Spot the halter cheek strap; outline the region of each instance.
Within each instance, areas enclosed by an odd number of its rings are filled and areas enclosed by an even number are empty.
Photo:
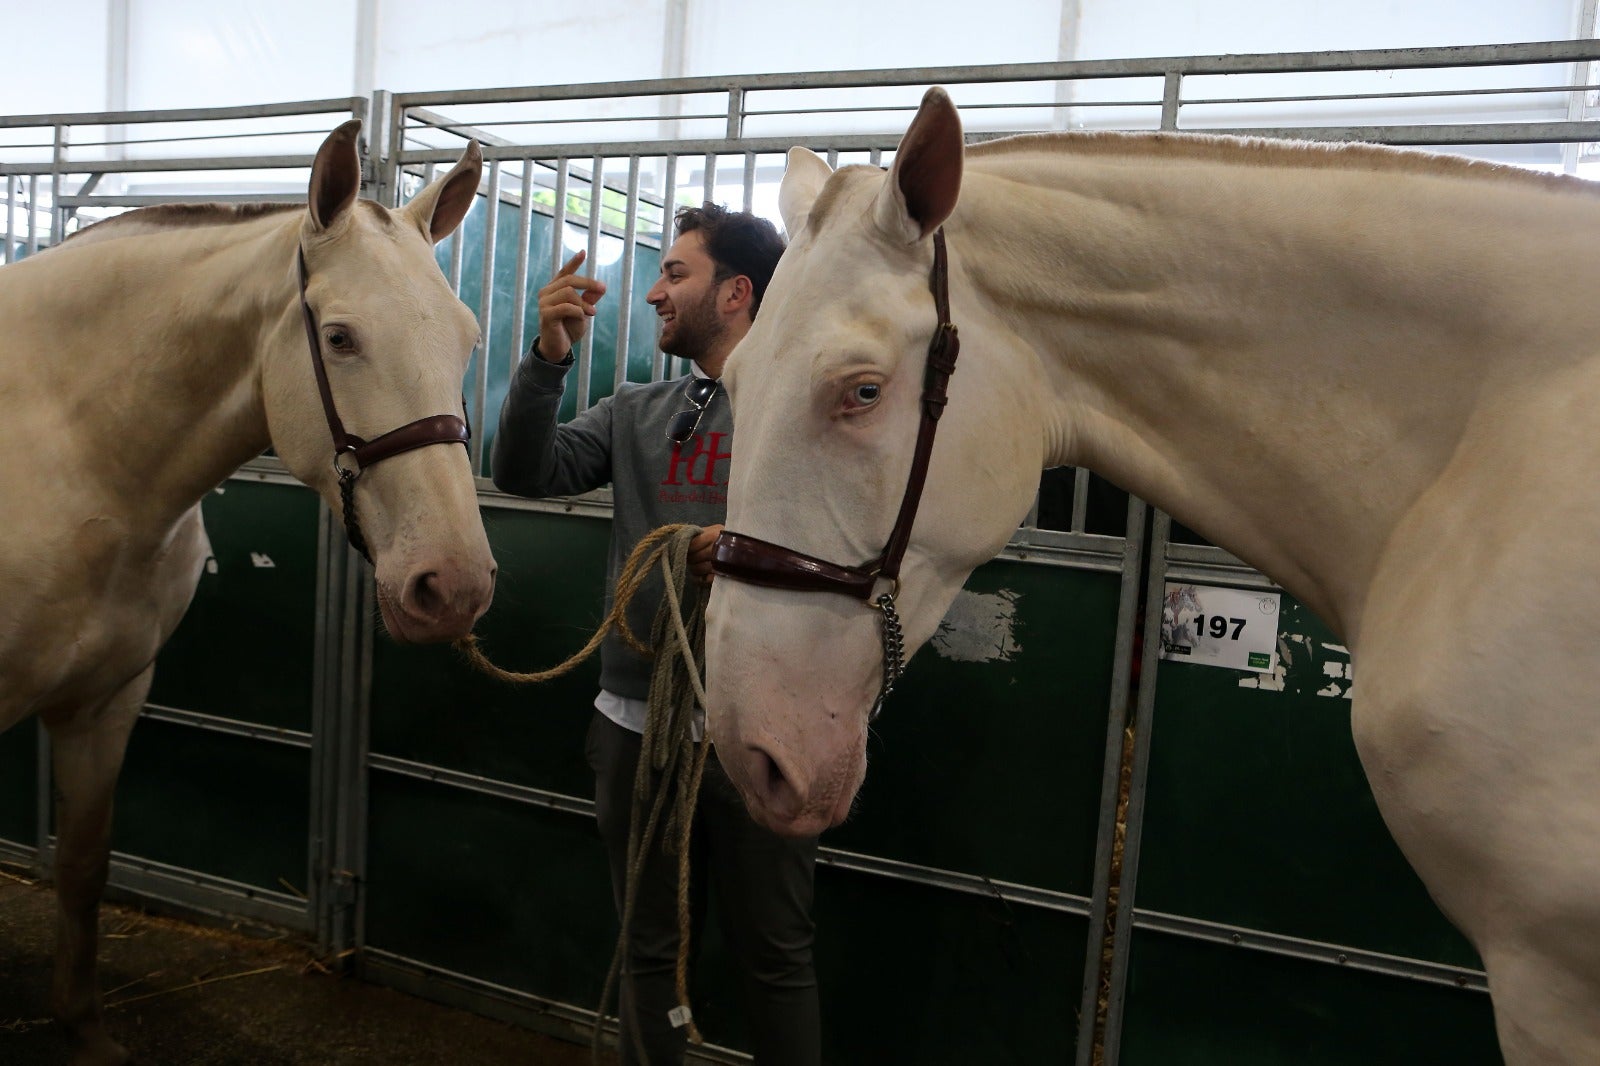
[[[347,432],[337,412],[326,370],[317,322],[306,295],[308,274],[302,246],[298,251],[300,302],[312,364],[325,416],[334,444],[333,465],[339,480],[344,522],[349,543],[371,562],[371,557],[356,515],[353,492],[355,483],[366,468],[382,460],[428,445],[444,443],[468,444],[471,438],[470,428],[464,419],[451,414],[423,417],[369,440]]]
[[[883,551],[871,562],[854,566],[835,563],[745,534],[724,530],[713,545],[712,566],[716,575],[747,583],[795,591],[836,593],[860,599],[882,612],[884,652],[883,683],[869,718],[876,718],[903,668],[903,639],[895,606],[900,569],[922,497],[938,423],[948,399],[946,390],[960,351],[957,327],[950,320],[948,292],[948,264],[943,227],[933,233],[934,260],[929,283],[939,321],[928,348],[919,424],[908,481],[895,522]],[[880,578],[892,581],[890,590],[870,600]]]

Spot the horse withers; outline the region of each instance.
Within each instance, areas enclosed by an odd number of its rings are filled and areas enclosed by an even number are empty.
[[[929,638],[968,574],[1003,546],[1029,507],[1041,468],[1069,464],[1100,472],[1271,575],[1343,637],[1362,673],[1351,714],[1357,748],[1385,822],[1443,910],[1474,942],[1486,966],[1503,1052],[1511,1065],[1600,1063],[1600,665],[1585,637],[1600,590],[1600,492],[1592,472],[1600,463],[1600,195],[1580,180],[1373,146],[1331,146],[1164,134],[1048,134],[965,145],[957,112],[942,90],[928,92],[889,169],[828,166],[804,148],[791,151],[779,201],[791,240],[753,327],[724,374],[739,425],[707,633],[709,735],[755,817],[781,832],[814,833],[843,819],[864,776],[867,716],[891,675],[885,598],[909,654]],[[916,481],[913,450],[935,424],[919,509],[903,520]],[[950,375],[948,345],[930,341],[955,326],[964,353]]]
[[[473,204],[483,164],[474,143],[450,172],[397,212],[359,198],[358,121],[333,131],[314,157],[307,205],[171,205],[133,211],[86,228],[55,247],[0,270],[0,393],[8,400],[0,428],[0,493],[7,533],[0,549],[0,730],[37,714],[51,737],[60,918],[53,1002],[84,1064],[120,1063],[127,1055],[104,1027],[95,973],[97,909],[107,872],[112,793],[130,731],[147,697],[154,660],[192,598],[209,551],[199,501],[241,464],[271,446],[293,474],[321,494],[373,560],[383,621],[395,640],[440,642],[465,635],[490,603],[496,571],[478,511],[461,406],[461,381],[479,333],[473,313],[449,290],[431,247],[456,229]]]

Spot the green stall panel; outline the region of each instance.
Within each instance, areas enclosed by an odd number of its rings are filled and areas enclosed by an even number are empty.
[[[867,788],[852,822],[825,835],[823,845],[1084,895],[1089,892],[1120,579],[1117,575],[996,560],[973,576],[967,592],[1007,613],[1004,645],[984,658],[931,647],[919,655],[874,732]],[[1071,914],[826,866],[818,874],[819,956],[828,1062],[1031,1062],[1071,1056],[1085,950],[1086,919]],[[592,819],[387,772],[370,772],[365,945],[586,1009],[594,1009],[617,926],[603,855]],[[373,653],[372,751],[588,799],[593,788],[582,745],[598,680],[596,666],[540,686],[513,688],[474,674],[451,650],[396,648],[380,639]],[[583,644],[599,620],[609,522],[575,516],[490,508],[484,514],[501,572],[495,605],[478,627],[491,658],[514,670],[547,667]],[[693,980],[695,1012],[709,1039],[728,1047],[748,1046],[736,978],[722,947],[714,902]]]
[[[1123,1066],[1492,1066],[1501,1063],[1488,996],[1482,993],[1146,931],[1135,930],[1120,1060]]]
[[[118,788],[112,846],[116,851],[279,892],[307,889],[310,776],[310,750],[146,718],[135,726]]]
[[[1077,915],[843,870],[818,867],[816,902],[818,979],[822,1003],[823,1061],[831,1066],[876,1066],[893,1063],[944,1066],[1071,1063],[1075,1042],[1088,921]]]
[[[994,655],[973,659],[971,650],[942,650],[937,640],[919,650],[870,734],[867,778],[850,821],[829,833],[826,842],[836,848],[1086,896],[1090,895],[1121,575],[996,559],[970,576],[963,594],[974,608],[1010,619],[998,626]]]
[[[593,819],[374,770],[369,781],[369,843],[364,943],[368,946],[590,1010],[597,1006],[616,936],[608,868]]]
[[[493,290],[484,425],[472,427],[484,439],[482,474],[486,475],[499,411],[509,387],[513,362],[511,348],[520,219],[516,206],[502,203],[497,215]],[[620,238],[604,235],[597,262],[586,262],[581,271],[606,283],[608,291],[590,324],[595,334],[588,400],[591,404],[614,392],[618,327],[617,303],[623,278]],[[656,315],[643,298],[659,275],[660,249],[636,240],[633,268],[633,308],[629,333],[625,381],[650,382],[656,355]],[[462,240],[461,299],[477,313],[481,308],[483,284],[483,250],[487,213],[484,201],[479,200],[456,235],[436,248],[437,259],[448,277],[454,241]],[[552,262],[553,217],[535,211],[531,218],[523,349],[532,343],[538,332],[538,290],[550,280],[561,263]],[[560,418],[568,421],[579,409],[576,386],[578,374],[575,369],[569,376],[572,383],[563,398]],[[586,202],[575,211],[569,206],[567,232],[587,246],[587,229],[576,226],[574,221],[587,218]],[[474,353],[465,378],[470,407],[482,350]],[[574,253],[566,250],[562,262]]]
[[[1148,786],[1137,888],[1137,907],[1418,959],[1477,968],[1480,962],[1469,944],[1440,913],[1390,837],[1370,793],[1351,738],[1349,680],[1333,676],[1323,665],[1349,662],[1336,640],[1312,614],[1285,592],[1280,612],[1279,647],[1289,649],[1282,691],[1256,687],[1256,674],[1163,660],[1158,669]]]
[[[1481,967],[1473,948],[1439,911],[1389,835],[1370,793],[1351,738],[1348,655],[1320,621],[1285,592],[1279,622],[1280,677],[1267,683],[1247,672],[1162,660],[1158,669],[1136,903],[1140,909],[1390,955],[1469,968]],[[1121,1060],[1127,1066],[1154,1064],[1379,1064],[1499,1062],[1489,998],[1480,992],[1184,938],[1171,932],[1134,929]]]
[[[399,647],[382,635],[375,639],[371,696],[371,751],[575,796],[592,797],[593,781],[582,752],[599,679],[599,654],[569,675],[540,685],[508,685],[475,671],[450,647]],[[551,667],[582,647],[603,617],[602,595],[611,522],[543,512],[488,508],[482,513],[499,570],[493,606],[476,627],[487,656],[506,669],[529,671]]]
[[[37,807],[38,719],[31,718],[0,734],[0,838],[30,848],[37,847]]]
[[[897,1062],[1002,1064],[1066,1061],[1073,1047],[1086,922],[1073,915],[824,867],[819,867],[816,911],[825,1062],[832,1064]],[[609,877],[592,819],[475,794],[403,776],[374,772],[370,789],[370,849],[364,943],[421,962],[590,1010],[595,1009],[617,934]],[[713,914],[693,967],[691,985],[695,1018],[708,1039],[723,1046],[749,1048],[739,989]]]
[[[202,575],[192,605],[158,659],[149,702],[159,705],[306,732],[311,730],[319,497],[305,487],[231,479],[205,497],[202,507],[215,561]]]

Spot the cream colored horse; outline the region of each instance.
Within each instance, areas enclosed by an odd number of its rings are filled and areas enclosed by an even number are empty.
[[[307,208],[151,207],[87,228],[53,249],[0,269],[0,397],[0,501],[6,530],[0,550],[0,730],[38,714],[51,737],[56,791],[56,876],[61,908],[53,1004],[77,1043],[78,1063],[115,1063],[127,1056],[104,1030],[95,976],[96,910],[106,876],[112,794],[128,735],[149,690],[153,661],[188,606],[209,550],[198,503],[237,467],[271,445],[293,473],[341,511],[329,424],[324,417],[301,310],[297,250],[303,250],[332,395],[346,429],[369,439],[419,418],[460,412],[460,382],[479,333],[473,314],[452,294],[433,257],[431,245],[453,231],[473,204],[482,158],[474,144],[453,170],[397,213],[358,199],[357,121],[331,133],[315,158]],[[372,465],[354,483],[355,508],[375,565],[382,615],[391,634],[402,641],[439,641],[465,634],[491,601],[495,568],[480,520],[466,448],[452,444],[419,448]]]
[[[1330,147],[1167,135],[1043,135],[966,148],[954,107],[937,89],[927,95],[890,169],[828,167],[804,149],[792,150],[780,202],[792,238],[753,330],[734,353],[726,375],[739,429],[729,488],[728,529],[846,565],[873,559],[882,549],[906,483],[934,305],[928,286],[934,228],[947,232],[953,314],[963,342],[901,581],[908,651],[927,641],[967,575],[1002,546],[1028,508],[1041,467],[1070,463],[1099,471],[1266,571],[1345,638],[1361,670],[1352,728],[1385,821],[1443,909],[1473,940],[1487,967],[1504,1054],[1510,1064],[1600,1063],[1600,660],[1589,639],[1600,581],[1600,199],[1583,182],[1368,146]],[[811,833],[842,820],[863,777],[866,716],[881,682],[878,613],[843,595],[767,588],[719,579],[711,596],[708,653],[710,732],[754,815],[780,830]]]

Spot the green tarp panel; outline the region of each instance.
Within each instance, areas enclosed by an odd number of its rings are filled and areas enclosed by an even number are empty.
[[[829,847],[1087,896],[1092,864],[1119,584],[1117,575],[997,560],[974,575],[966,594],[996,617],[992,646],[928,648],[916,658],[872,736],[867,789],[850,824],[823,837]],[[373,769],[371,773],[364,943],[372,947],[589,1010],[596,1004],[616,929],[606,865],[592,818]],[[872,1048],[915,1048],[918,1062],[1030,1062],[1071,1056],[1087,922],[1075,914],[853,871],[825,868],[818,874],[819,957],[829,1062],[886,1061]],[[584,799],[592,797],[592,777],[582,755],[598,674],[591,665],[559,681],[521,690],[476,676],[448,649],[397,649],[380,638],[375,648],[371,709],[372,751]],[[609,522],[543,512],[489,509],[485,520],[501,570],[495,605],[478,627],[490,657],[514,670],[548,667],[582,644],[599,620]],[[696,1017],[713,1042],[746,1047],[738,991],[712,917],[695,973]]]
[[[1471,947],[1440,913],[1386,831],[1360,767],[1350,732],[1348,654],[1312,613],[1284,593],[1278,645],[1288,652],[1280,692],[1247,672],[1163,660],[1159,667],[1136,903],[1137,908],[1408,958],[1474,968],[1481,966]],[[1186,943],[1158,930],[1135,932],[1123,1062],[1128,1066],[1182,1062],[1239,1064],[1498,1062],[1489,999],[1485,994],[1218,946]],[[1415,1050],[1443,1031],[1438,1053],[1419,1058]],[[1371,1041],[1357,1057],[1338,1057],[1337,1047],[1357,1047],[1365,1037]],[[1193,1057],[1171,1057],[1182,1045],[1194,1048]],[[1241,983],[1230,984],[1219,976],[1225,966]],[[1217,1003],[1222,988],[1229,988],[1227,1009]]]
[[[0,838],[29,848],[37,847],[37,803],[38,725],[36,719],[30,719],[0,734]]]

